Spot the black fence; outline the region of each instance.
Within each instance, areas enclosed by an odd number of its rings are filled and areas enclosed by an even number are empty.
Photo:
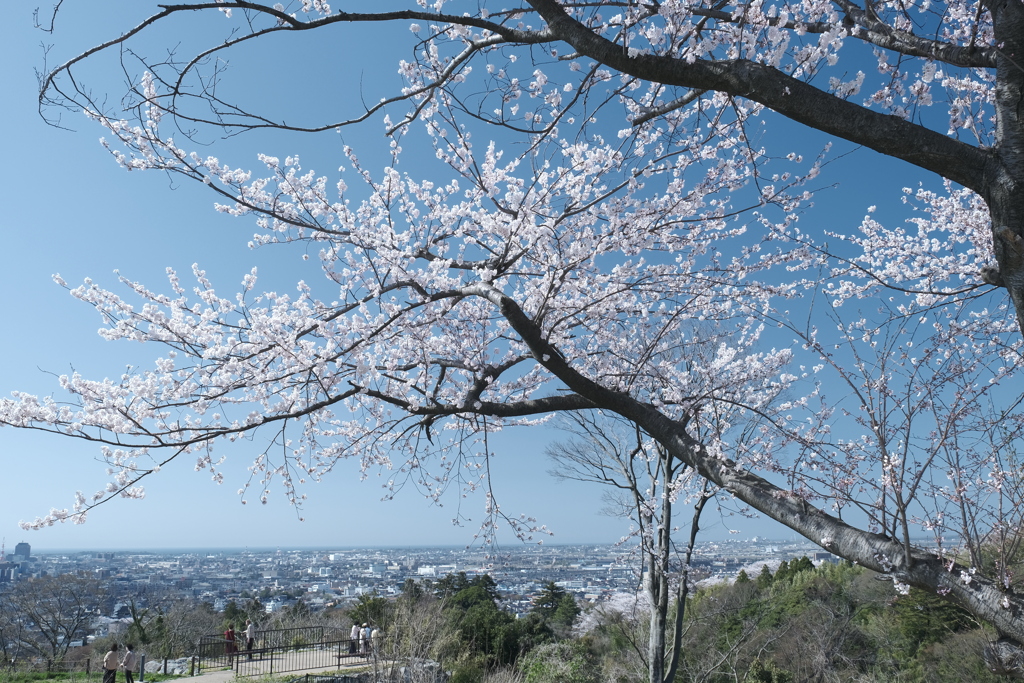
[[[347,639],[328,641],[306,645],[282,645],[277,647],[259,648],[235,654],[233,667],[237,676],[268,676],[293,671],[316,669],[339,668],[346,666],[364,665],[374,658],[374,650],[369,647],[361,648],[359,642]]]
[[[359,649],[358,644],[353,645],[342,630],[319,626],[265,630],[258,631],[252,648],[248,647],[243,632],[237,632],[234,641],[229,641],[222,634],[202,636],[197,644],[195,674],[212,669],[233,668],[238,675],[258,675],[334,666],[338,666],[343,654],[347,656],[351,650]]]

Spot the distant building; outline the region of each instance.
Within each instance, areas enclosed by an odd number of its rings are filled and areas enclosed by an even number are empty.
[[[29,560],[31,556],[31,548],[29,543],[21,542],[16,545],[14,553],[15,556],[14,561],[22,561]]]

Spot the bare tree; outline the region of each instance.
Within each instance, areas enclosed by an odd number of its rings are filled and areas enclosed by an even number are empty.
[[[149,651],[152,655],[164,657],[177,657],[191,655],[201,636],[220,632],[221,619],[209,604],[189,598],[174,600],[161,607],[150,628],[155,634]]]
[[[93,578],[75,575],[63,575],[37,578],[19,582],[10,590],[0,594],[6,621],[16,623],[21,631],[15,648],[23,647],[26,654],[31,654],[53,662],[58,662],[63,660],[73,642],[84,640],[104,593],[101,583]]]
[[[635,427],[618,420],[576,413],[564,423],[576,435],[573,440],[553,444],[546,453],[558,465],[551,473],[560,477],[601,484],[616,491],[606,496],[613,514],[631,519],[635,524],[634,538],[639,540],[643,590],[650,608],[646,663],[649,683],[669,683],[674,680],[678,669],[686,602],[690,588],[690,564],[699,530],[700,518],[706,504],[714,495],[713,487],[684,463],[673,459],[666,450]],[[677,546],[674,534],[679,531],[673,514],[678,505],[695,502],[684,547]]]
[[[405,593],[391,603],[389,625],[379,637],[378,648],[373,659],[374,671],[384,675],[386,680],[400,680],[412,683],[435,683],[441,671],[443,653],[458,645],[459,639],[458,632],[452,625],[452,621],[444,612],[444,601],[429,593],[417,594]]]

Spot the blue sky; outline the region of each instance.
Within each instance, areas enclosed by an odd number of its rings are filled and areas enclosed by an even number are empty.
[[[282,283],[312,276],[307,272],[291,277],[294,253],[251,250],[245,245],[255,228],[248,219],[229,219],[212,211],[213,197],[201,187],[183,185],[156,173],[125,173],[97,143],[101,130],[80,116],[63,120],[73,131],[47,126],[37,115],[35,70],[43,66],[42,42],[58,43],[49,57],[51,65],[132,24],[128,15],[150,9],[150,3],[109,2],[69,6],[53,38],[33,28],[30,6],[11,13],[0,26],[0,51],[6,104],[0,111],[3,156],[0,267],[0,315],[4,320],[0,349],[0,393],[16,389],[43,395],[56,388],[55,376],[74,369],[93,379],[119,374],[126,365],[149,365],[160,349],[103,342],[95,333],[101,321],[92,309],[74,300],[50,279],[57,272],[73,286],[89,276],[104,285],[115,286],[114,270],[160,289],[168,266],[186,274],[195,261],[208,270],[221,289],[231,291],[254,263]],[[145,501],[116,501],[93,512],[85,526],[62,525],[39,532],[21,532],[16,523],[70,503],[75,490],[91,493],[105,483],[104,468],[90,445],[37,433],[0,428],[0,535],[9,547],[24,539],[37,548],[124,548],[222,546],[324,546],[469,544],[480,518],[481,498],[461,500],[464,527],[451,525],[460,501],[455,495],[438,508],[411,491],[383,504],[377,474],[360,483],[356,463],[341,464],[323,484],[309,485],[303,523],[281,495],[266,505],[241,505],[235,492],[245,479],[246,453],[230,452],[226,483],[219,487],[185,461],[177,462],[148,482]],[[548,429],[502,435],[494,448],[495,493],[507,513],[528,513],[557,532],[545,542],[611,542],[625,534],[628,523],[600,515],[602,490],[598,486],[558,481],[549,475],[543,446],[559,434]],[[323,105],[356,89],[389,83],[402,52],[389,50],[380,30],[351,30],[331,58],[348,65],[346,51],[377,51],[360,71],[345,66],[348,90],[337,67],[327,66],[322,73],[293,73],[272,49],[255,55],[268,78],[239,84],[284,102],[297,101],[274,93],[273,83],[289,83],[298,98],[304,89],[317,91]],[[842,181],[842,190],[824,193],[813,216],[831,229],[852,231],[870,204],[897,206],[900,197],[885,175],[908,170],[867,151],[839,161],[829,179]],[[233,165],[254,164],[257,151],[283,156],[292,153],[282,138],[270,136],[256,144],[248,139],[233,140],[224,159]],[[789,538],[791,532],[775,524],[710,517],[703,525],[705,538],[724,538],[728,527],[750,533]],[[346,136],[370,166],[387,151],[377,123]],[[340,165],[340,136],[329,134],[320,141],[320,158]],[[390,33],[406,49],[409,34],[396,26]],[[808,134],[805,143],[811,156],[824,140]],[[517,542],[505,532],[502,543]]]
[[[51,275],[58,272],[73,286],[88,276],[107,286],[116,286],[114,272],[161,287],[168,265],[186,274],[195,261],[209,270],[225,290],[234,287],[254,263],[274,263],[275,253],[252,253],[245,245],[254,228],[249,221],[228,219],[212,211],[213,197],[194,186],[174,184],[161,174],[129,174],[119,168],[97,142],[103,131],[83,118],[64,119],[74,132],[48,127],[37,115],[35,70],[43,65],[42,43],[52,38],[34,29],[28,7],[0,27],[5,100],[2,110],[4,169],[0,282],[4,333],[0,338],[0,391],[21,390],[43,395],[56,388],[55,376],[74,369],[94,379],[117,374],[128,364],[149,365],[159,349],[106,343],[95,334],[100,325],[98,315],[52,282]],[[68,507],[76,490],[92,493],[107,480],[93,446],[48,435],[0,428],[0,535],[10,547],[24,539],[37,549],[214,546],[330,546],[470,543],[481,517],[482,500],[451,497],[439,508],[410,490],[391,502],[381,502],[382,489],[376,473],[360,483],[356,463],[344,464],[320,485],[310,485],[302,523],[282,495],[266,504],[241,505],[235,493],[244,481],[246,458],[238,452],[229,459],[227,481],[219,487],[185,461],[176,462],[146,483],[148,497],[142,501],[118,501],[95,510],[85,525],[60,525],[37,532],[23,532],[16,524],[57,507]],[[506,511],[534,515],[557,532],[546,542],[603,542],[617,540],[629,527],[599,514],[601,489],[551,478],[543,451],[548,436],[522,436],[497,447],[496,492]],[[97,30],[105,17],[79,17],[74,29],[58,33],[51,63],[114,29]],[[451,525],[460,505],[466,520],[461,528]],[[506,533],[501,542],[516,542]]]

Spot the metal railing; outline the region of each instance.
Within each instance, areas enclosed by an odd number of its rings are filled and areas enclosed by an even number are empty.
[[[233,667],[237,676],[258,676],[305,670],[335,668],[365,664],[373,658],[372,648],[360,648],[360,642],[346,638],[307,645],[284,645],[276,647],[256,648],[236,655]]]
[[[221,634],[202,636],[197,643],[196,652],[196,675],[211,669],[235,668],[238,661],[252,661],[251,656],[258,661],[276,656],[280,661],[282,653],[321,649],[329,643],[332,647],[343,640],[347,651],[349,641],[342,630],[321,626],[296,627],[295,628],[262,630],[258,630],[253,649],[248,649],[243,632],[237,632],[234,641],[229,641]],[[294,667],[275,671],[295,671]],[[317,668],[315,665],[304,668]]]

